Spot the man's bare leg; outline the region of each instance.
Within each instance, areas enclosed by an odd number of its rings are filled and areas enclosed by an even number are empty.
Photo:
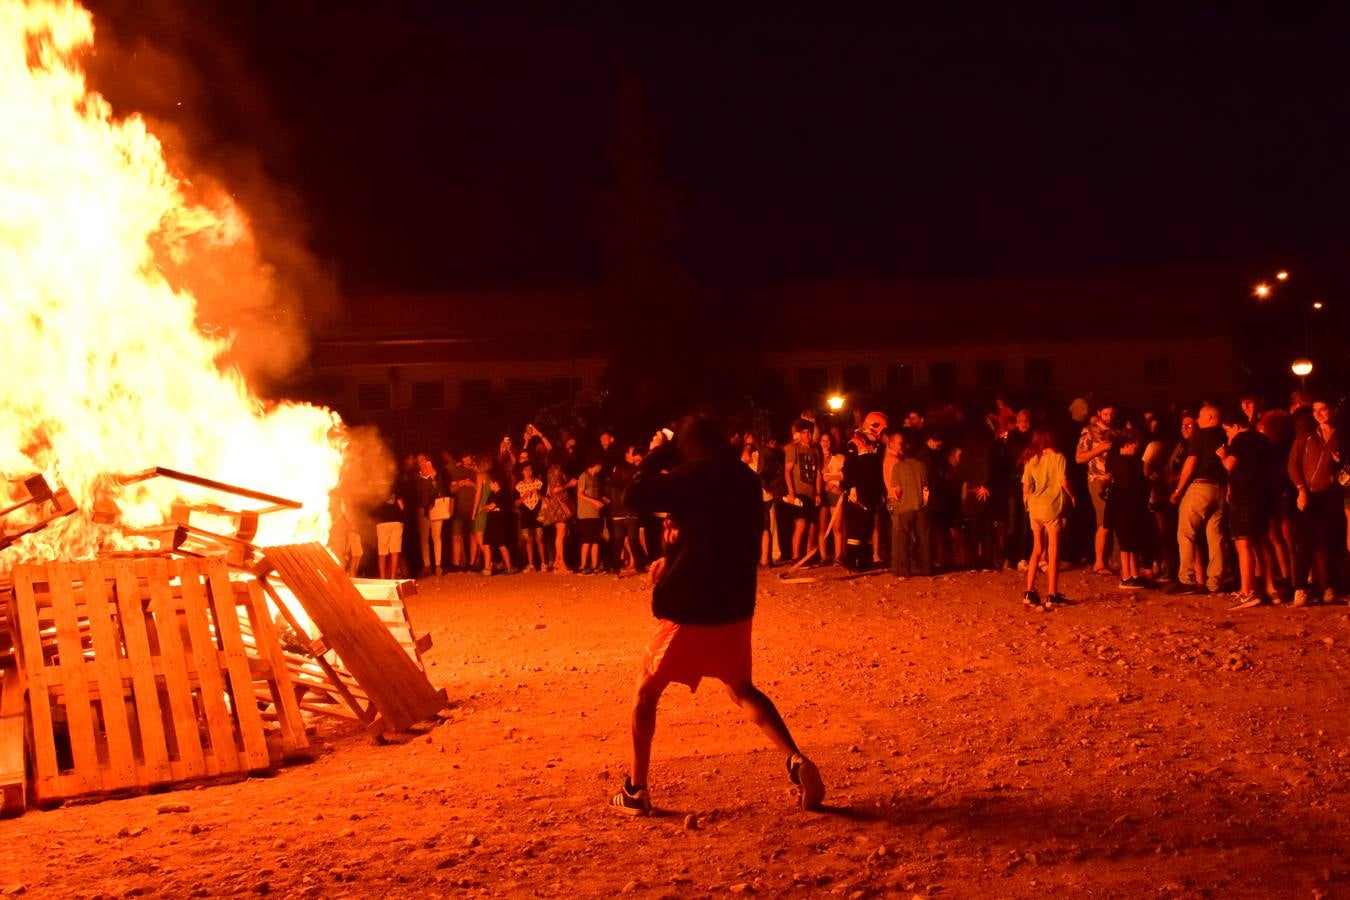
[[[751,683],[743,685],[726,685],[727,691],[733,703],[739,706],[750,718],[780,750],[789,755],[799,752],[797,747],[784,721],[770,698]]]
[[[776,707],[770,698],[751,683],[737,685],[726,684],[727,691],[733,702],[738,705],[778,748],[788,756],[788,773],[800,788],[803,809],[810,810],[818,808],[824,796],[825,789],[816,766],[801,753]]]
[[[631,723],[632,755],[629,777],[633,785],[645,787],[648,781],[652,743],[655,732],[657,707],[666,684],[655,680],[650,675],[644,675],[638,686],[634,700]]]

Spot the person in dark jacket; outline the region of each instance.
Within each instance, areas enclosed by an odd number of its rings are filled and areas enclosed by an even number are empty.
[[[703,417],[688,417],[680,422],[674,442],[654,449],[640,465],[625,496],[625,505],[638,513],[666,513],[673,527],[665,558],[652,564],[652,608],[659,625],[645,656],[633,707],[631,768],[621,790],[609,801],[616,810],[633,815],[648,815],[653,811],[647,781],[658,702],[664,689],[673,682],[685,683],[694,691],[704,676],[722,680],[730,696],[787,756],[788,775],[798,787],[802,809],[818,809],[825,792],[817,767],[801,753],[772,701],[752,683],[750,636],[755,605],[762,516],[762,495],[759,480],[731,452],[719,429]]]

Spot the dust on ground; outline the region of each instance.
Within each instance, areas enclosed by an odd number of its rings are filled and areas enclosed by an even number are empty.
[[[1344,606],[1227,611],[1228,599],[1120,591],[1112,580],[1072,571],[1061,582],[1077,606],[1042,614],[1021,605],[1019,575],[970,573],[898,582],[886,573],[842,579],[836,569],[821,569],[819,583],[788,584],[762,573],[754,642],[757,683],[774,698],[804,750],[817,760],[830,788],[824,813],[799,812],[780,756],[713,683],[667,691],[659,716],[651,789],[660,814],[645,820],[622,817],[604,805],[626,770],[628,700],[652,621],[643,580],[534,574],[492,578],[458,575],[426,580],[408,605],[416,629],[434,635],[427,671],[454,703],[446,723],[403,744],[376,746],[350,725],[319,721],[319,758],[267,778],[40,811],[0,823],[0,889],[38,897],[206,896],[258,893],[318,897],[465,895],[690,897],[727,894],[879,896],[1350,897],[1350,689],[1350,618]]]

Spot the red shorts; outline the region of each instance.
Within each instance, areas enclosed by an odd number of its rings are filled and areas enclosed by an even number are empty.
[[[751,642],[752,618],[716,626],[681,624],[662,619],[645,655],[643,674],[663,683],[680,682],[695,690],[703,677],[713,677],[728,684],[743,685],[751,682]]]

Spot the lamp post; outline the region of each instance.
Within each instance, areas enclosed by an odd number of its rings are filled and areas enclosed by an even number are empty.
[[[1290,366],[1291,372],[1300,378],[1301,388],[1306,389],[1306,380],[1308,375],[1312,372],[1314,367],[1312,361],[1304,356],[1293,361]]]
[[[845,399],[842,395],[834,394],[827,398],[826,402],[828,409],[833,412],[837,412],[841,410],[845,403]]]

